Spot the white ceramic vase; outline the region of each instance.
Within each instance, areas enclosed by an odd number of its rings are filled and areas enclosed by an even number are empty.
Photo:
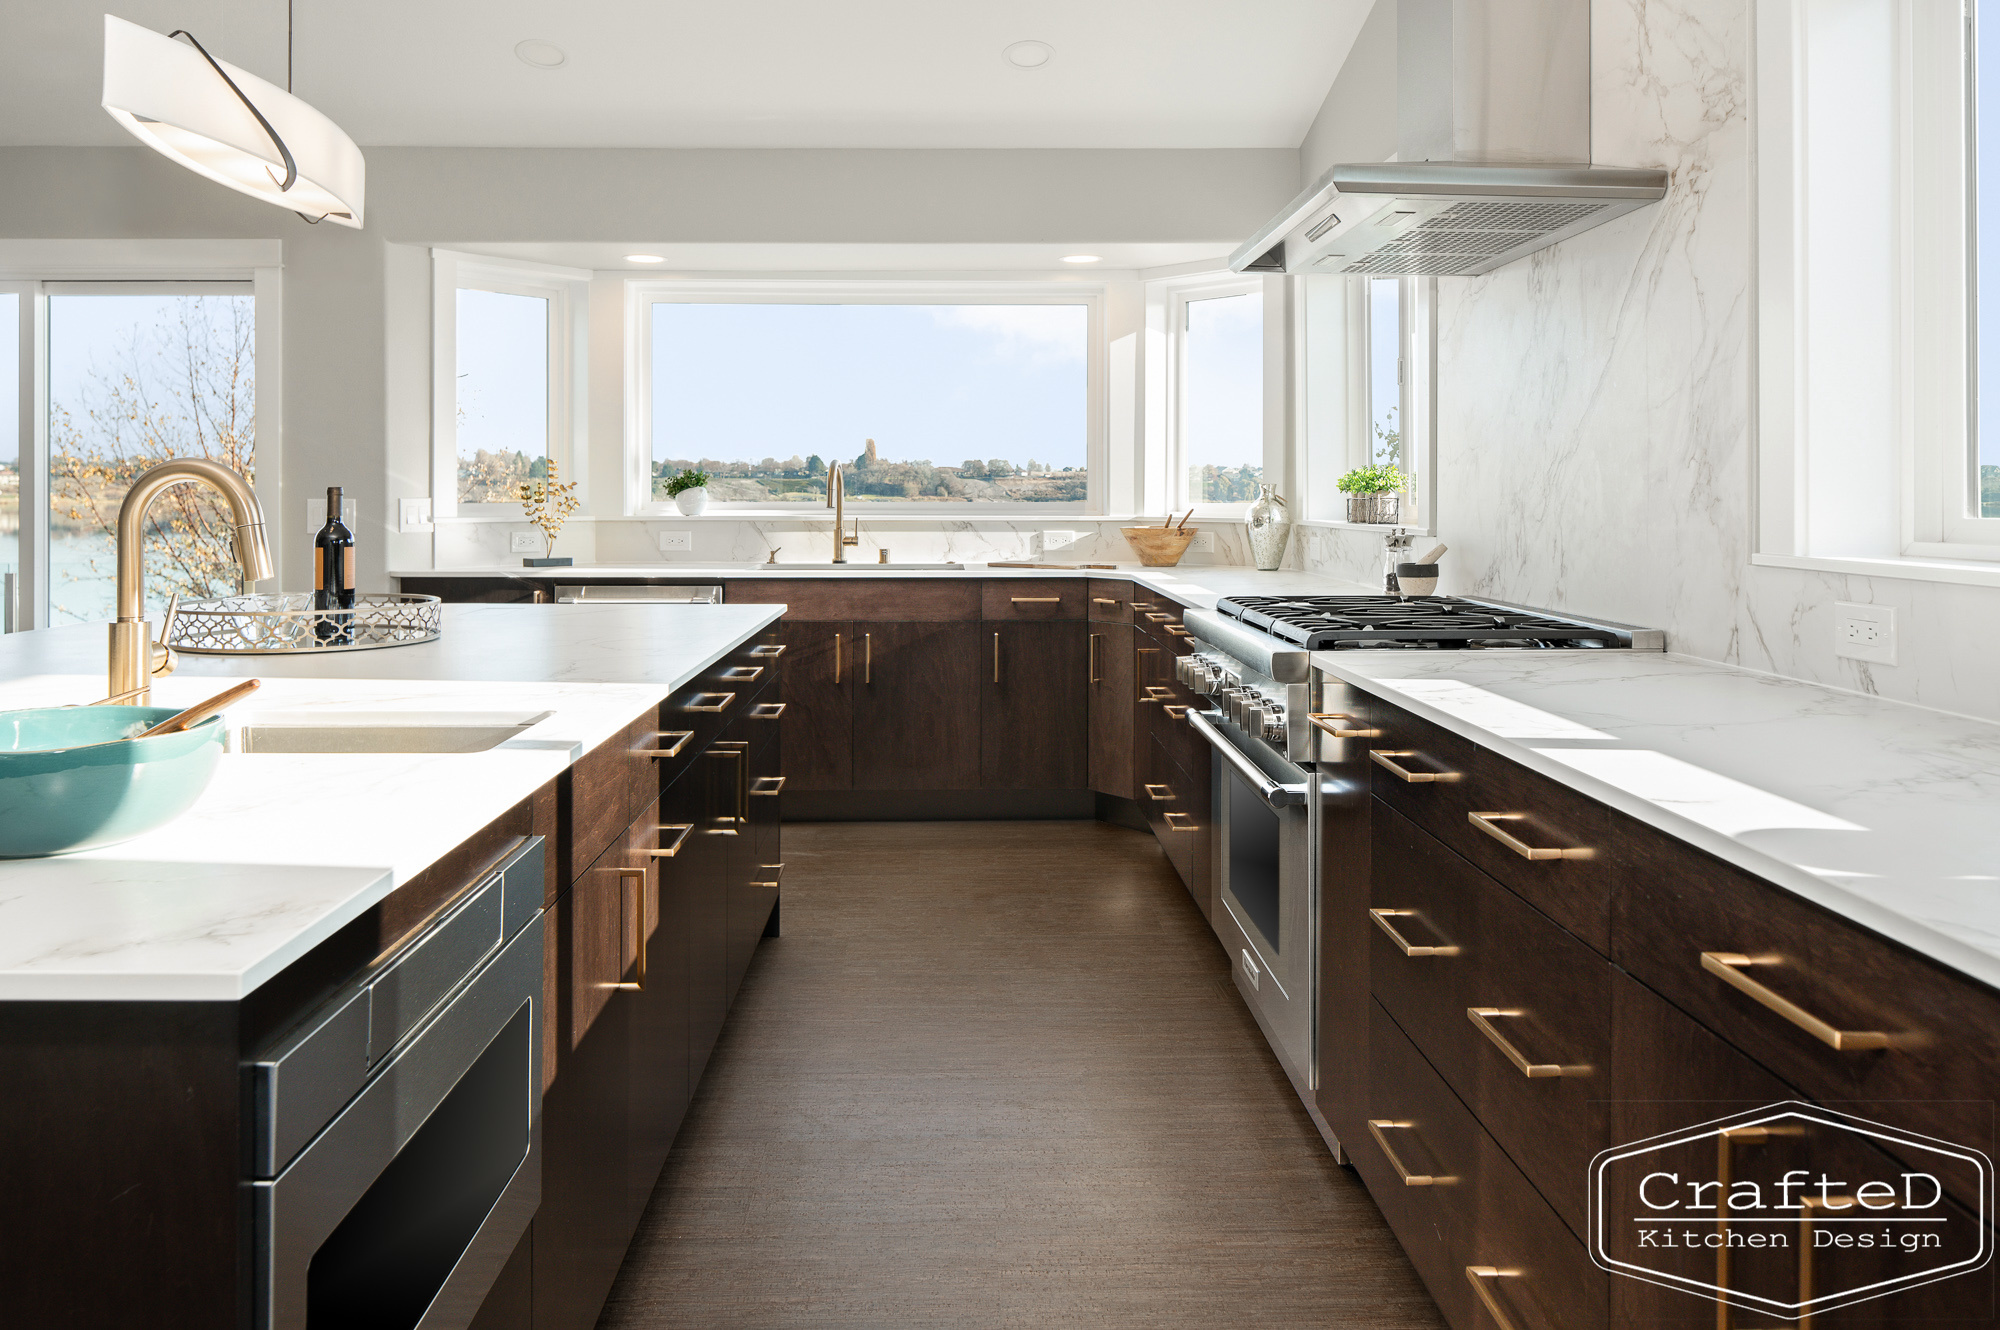
[[[690,517],[701,515],[705,509],[709,499],[707,488],[698,486],[683,490],[674,496],[675,505],[682,515]]]

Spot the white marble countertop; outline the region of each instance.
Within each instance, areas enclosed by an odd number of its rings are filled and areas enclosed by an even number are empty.
[[[1602,651],[1420,653],[1343,651],[1315,653],[1316,666],[1989,985],[2000,987],[2000,725],[1672,654]]]
[[[960,569],[898,569],[858,563],[843,566],[821,563],[772,566],[760,563],[662,563],[595,564],[543,569],[500,565],[442,569],[397,569],[389,575],[394,578],[517,578],[556,582],[645,579],[686,582],[765,578],[838,577],[865,579],[1105,578],[1127,580],[1192,608],[1212,609],[1217,598],[1226,595],[1341,594],[1375,594],[1381,589],[1299,571],[1260,571],[1248,566],[1215,564],[1158,568],[1123,562],[1108,568],[1022,568],[969,563]],[[1055,556],[1050,563],[1066,562]]]
[[[242,659],[184,656],[178,672],[155,683],[156,705],[186,705],[218,692],[218,677],[256,676],[265,686],[228,715],[232,728],[272,713],[468,713],[548,716],[490,751],[467,754],[224,754],[213,781],[190,811],[166,827],[114,847],[43,859],[0,861],[0,1000],[234,1000],[246,995],[779,616],[782,606],[535,606],[447,605],[442,634],[436,643],[331,656]],[[104,695],[105,628],[89,625],[0,636],[0,709],[88,702]]]

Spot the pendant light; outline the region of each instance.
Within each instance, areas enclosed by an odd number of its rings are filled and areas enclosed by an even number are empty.
[[[312,224],[326,219],[358,230],[362,225],[365,172],[361,150],[332,120],[288,91],[209,54],[189,32],[164,35],[106,14],[103,107],[129,133],[168,158],[224,186],[292,210]],[[287,73],[290,82],[289,17]]]

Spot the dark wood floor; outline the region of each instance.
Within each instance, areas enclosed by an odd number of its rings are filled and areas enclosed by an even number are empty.
[[[599,1325],[603,1327],[1197,1326],[1442,1327],[1441,1319],[1353,1173],[1333,1163],[1234,989],[1223,953],[1149,835],[1101,823],[987,823],[787,825],[782,937],[762,947]]]

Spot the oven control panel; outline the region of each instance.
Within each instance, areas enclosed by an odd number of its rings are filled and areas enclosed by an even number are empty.
[[[1253,672],[1232,657],[1207,649],[1177,658],[1176,679],[1193,692],[1212,698],[1216,710],[1246,733],[1275,745],[1281,752],[1290,753],[1290,722],[1292,710],[1288,695],[1296,686],[1286,686]]]

